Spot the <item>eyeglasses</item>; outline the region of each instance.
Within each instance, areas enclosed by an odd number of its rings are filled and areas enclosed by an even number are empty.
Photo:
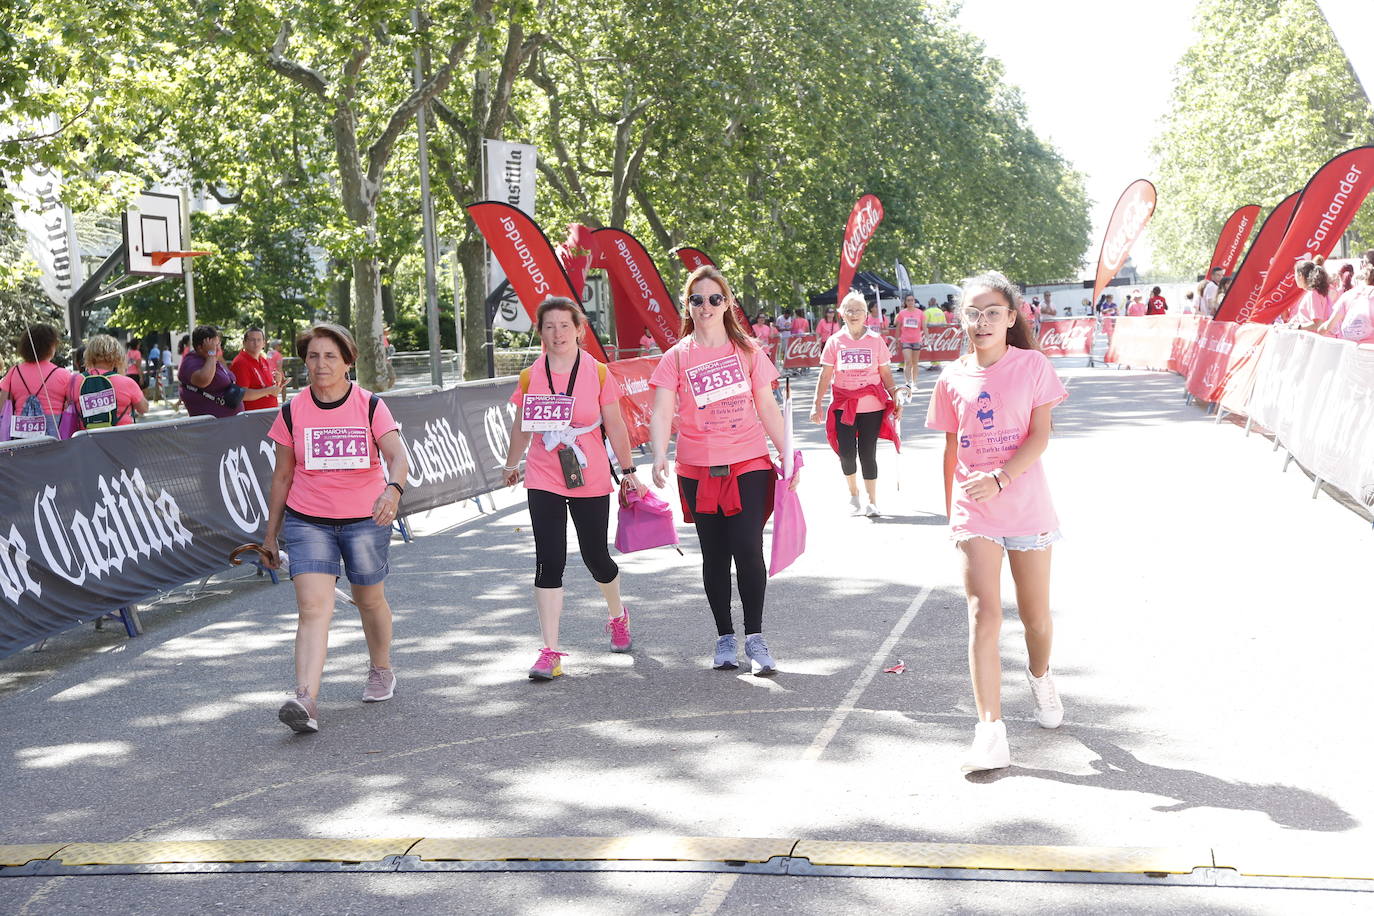
[[[960,312],[963,322],[970,325],[977,325],[984,317],[991,323],[999,323],[1007,319],[1010,313],[1010,309],[1004,306],[991,306],[982,310],[972,307],[965,308]]]
[[[704,297],[700,294],[692,294],[687,297],[688,303],[693,307],[700,308],[709,302],[712,307],[718,307],[727,300],[727,296],[719,294],[713,294],[708,298]]]

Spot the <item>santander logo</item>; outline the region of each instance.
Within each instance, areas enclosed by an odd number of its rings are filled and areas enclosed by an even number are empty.
[[[842,254],[845,264],[852,268],[856,269],[867,244],[874,234],[883,216],[881,209],[875,198],[869,196],[853,216],[852,229],[843,243]]]

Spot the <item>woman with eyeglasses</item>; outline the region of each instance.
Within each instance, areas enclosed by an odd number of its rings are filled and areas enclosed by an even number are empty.
[[[820,359],[822,368],[810,417],[813,423],[822,423],[822,410],[827,390],[831,391],[832,401],[824,420],[829,444],[839,456],[850,494],[850,504],[854,515],[878,516],[876,443],[880,436],[898,444],[894,421],[900,418],[902,408],[893,397],[896,386],[891,370],[888,344],[881,335],[865,326],[866,307],[862,295],[852,291],[841,303],[841,314],[845,321],[845,329],[827,340]],[[860,496],[856,475],[861,464],[867,501]]]
[[[1003,553],[1010,566],[1029,657],[1026,673],[1040,727],[1057,728],[1064,714],[1050,670],[1052,624],[1049,600],[1051,545],[1061,538],[1041,459],[1050,438],[1052,409],[1068,396],[1049,360],[1040,352],[1026,320],[1016,307],[1019,292],[1002,274],[990,271],[965,282],[959,316],[973,349],[949,365],[938,380],[930,402],[926,426],[945,432],[944,480],[952,537],[961,554],[970,621],[969,664],[978,718],[973,741],[961,767],[969,772],[1010,766],[1009,744],[1001,714],[1001,666],[999,640],[1002,612],[1000,585]]]
[[[665,354],[649,380],[656,391],[650,432],[655,486],[667,485],[667,451],[674,415],[678,421],[675,469],[684,516],[695,523],[702,555],[703,584],[718,634],[712,664],[718,671],[738,668],[730,573],[733,564],[743,610],[745,652],[761,676],[773,674],[777,666],[764,639],[762,624],[767,574],[763,548],[763,529],[773,505],[776,476],[767,444],[769,438],[780,451],[784,446],[782,415],[770,392],[778,372],[763,350],[739,326],[733,309],[734,297],[726,278],[714,267],[706,264],[692,272],[683,288],[685,314],[680,341]],[[795,488],[800,475],[794,474],[790,485]]]

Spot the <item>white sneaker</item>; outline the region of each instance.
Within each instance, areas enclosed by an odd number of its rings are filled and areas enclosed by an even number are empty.
[[[1010,765],[1009,747],[1004,722],[1000,719],[994,722],[978,722],[975,726],[974,740],[965,755],[961,768],[965,772],[983,771],[1004,768]]]
[[[849,503],[851,507],[853,515],[861,515],[864,511],[864,506],[859,495],[856,493],[849,498]]]
[[[1062,701],[1059,699],[1051,671],[1047,669],[1044,676],[1036,679],[1027,668],[1026,676],[1031,688],[1035,704],[1037,722],[1043,728],[1051,729],[1056,728],[1062,723],[1064,711]]]
[[[875,503],[868,503],[864,510],[864,514],[868,517],[878,517],[881,513]]]

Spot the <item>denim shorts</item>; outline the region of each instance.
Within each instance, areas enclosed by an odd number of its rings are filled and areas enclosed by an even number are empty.
[[[291,576],[307,573],[324,573],[338,578],[341,573],[341,562],[349,582],[355,585],[374,585],[382,582],[387,575],[391,528],[387,525],[378,525],[371,519],[349,523],[333,525],[308,521],[287,513],[282,528],[282,545],[289,555],[289,571]]]
[[[1007,551],[1037,551],[1046,549],[1063,538],[1059,529],[1053,531],[1036,535],[1012,536],[997,536],[968,533],[960,533],[952,536],[956,544],[975,538],[983,538],[994,542]]]
[[[922,343],[918,341],[914,342],[902,342],[901,347],[904,350],[915,350],[919,352],[922,347]]]

